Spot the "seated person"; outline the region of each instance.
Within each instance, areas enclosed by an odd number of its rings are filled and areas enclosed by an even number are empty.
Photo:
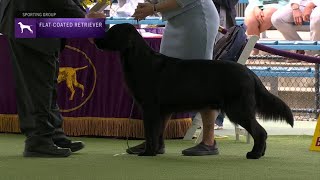
[[[286,40],[302,40],[302,39],[297,32],[298,28],[297,27],[302,25],[304,21],[305,22],[310,21],[310,30],[311,40],[318,41],[320,40],[320,33],[319,29],[320,25],[320,10],[319,6],[320,4],[320,0],[290,0],[290,3],[282,8],[278,11],[274,13],[271,20],[274,27],[279,31],[280,31]],[[303,54],[306,53],[302,50],[298,50],[297,53]]]
[[[260,34],[268,29],[272,26],[271,19],[272,14],[278,9],[283,6],[285,6],[288,2],[288,0],[249,0],[249,3],[245,10],[245,24],[247,27],[247,35],[255,35],[259,36]],[[255,48],[252,54],[255,55],[259,54],[259,51]]]
[[[112,9],[116,9],[115,16],[122,17],[130,17],[134,13],[136,8],[138,4],[138,3],[142,3],[145,1],[143,0],[118,0],[118,8],[114,8]]]

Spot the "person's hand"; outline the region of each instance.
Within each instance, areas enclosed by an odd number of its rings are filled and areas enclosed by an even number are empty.
[[[297,25],[302,25],[303,21],[303,15],[300,9],[296,9],[292,10],[293,12],[292,11],[293,15],[294,23]]]
[[[264,22],[264,21],[263,17],[264,19],[264,14],[262,10],[258,7],[255,7],[254,10],[254,14],[256,18],[260,25],[261,24]]]
[[[136,9],[135,10],[134,14],[131,16],[136,20],[142,20],[146,18],[148,16],[154,14],[153,8],[153,4],[149,3],[138,3],[138,5]]]
[[[106,15],[104,13],[100,12],[91,12],[85,15],[87,16],[84,17],[89,18],[106,18]]]
[[[310,16],[312,12],[313,9],[311,8],[305,7],[303,14],[303,21],[309,22],[310,20]]]
[[[310,21],[310,17],[312,12],[314,8],[310,6],[306,6],[303,12],[303,21],[305,21],[309,22]]]
[[[310,21],[310,17],[313,10],[316,6],[313,2],[309,2],[306,6],[303,12],[303,21]]]

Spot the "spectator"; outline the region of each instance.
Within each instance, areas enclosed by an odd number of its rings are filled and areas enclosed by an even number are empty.
[[[320,40],[320,33],[319,29],[320,25],[320,10],[319,6],[320,4],[320,0],[290,0],[290,3],[282,8],[278,11],[274,13],[271,20],[274,27],[279,31],[280,31],[286,40],[302,40],[297,31],[302,24],[303,26],[303,22],[310,22],[310,30],[311,40],[318,41]],[[302,50],[298,50],[297,53],[302,54],[306,53]]]
[[[236,15],[236,4],[240,1],[238,0],[213,0],[214,3],[216,7],[220,17],[220,25],[226,28],[229,28],[235,25],[236,25],[236,19],[235,21]]]
[[[239,0],[213,0],[214,3],[216,7],[220,17],[220,26],[227,28],[227,29],[232,27],[232,26],[236,25],[236,19],[235,21],[236,15],[236,7],[235,7]],[[220,113],[217,118],[215,122],[215,126],[214,128],[215,130],[219,130],[223,129],[223,125],[224,117],[225,117],[223,113]],[[216,40],[218,40],[223,36],[222,33],[219,33]]]
[[[137,8],[138,3],[141,3],[145,1],[143,0],[118,0],[118,7],[115,13],[117,14],[114,16],[123,17],[129,17],[134,13],[136,6]]]
[[[272,26],[271,19],[272,14],[278,9],[284,6],[289,3],[287,2],[290,0],[249,0],[249,4],[245,10],[245,23],[247,27],[247,34],[250,35],[255,35],[259,36],[260,34],[268,29]],[[251,54],[255,55],[259,54],[259,51],[255,48]]]

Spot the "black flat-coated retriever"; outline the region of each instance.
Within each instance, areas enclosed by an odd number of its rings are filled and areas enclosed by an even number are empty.
[[[127,87],[137,103],[142,108],[146,143],[145,151],[138,155],[147,156],[156,156],[158,148],[164,146],[163,132],[164,134],[164,122],[166,118],[170,117],[172,113],[209,109],[220,109],[227,115],[231,122],[241,125],[244,128],[251,134],[254,140],[254,145],[252,151],[247,153],[247,159],[257,159],[264,155],[266,148],[266,144],[267,134],[265,130],[256,120],[256,113],[260,115],[263,119],[283,120],[292,126],[294,121],[292,113],[289,107],[280,99],[269,92],[255,74],[245,66],[231,61],[211,60],[183,60],[166,56],[156,52],[151,48],[148,45],[132,24],[118,24],[110,28],[105,34],[104,38],[94,40],[98,49],[113,51],[119,51],[121,55],[121,62]]]

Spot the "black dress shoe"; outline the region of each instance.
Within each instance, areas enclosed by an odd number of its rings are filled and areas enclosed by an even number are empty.
[[[57,146],[53,143],[52,138],[49,136],[33,136],[28,138],[27,138],[25,142],[25,148],[23,154],[24,157],[67,157],[71,155],[71,150],[68,148],[61,148]]]
[[[85,146],[83,142],[81,141],[72,141],[68,139],[61,139],[57,140],[54,140],[54,143],[58,146],[62,148],[70,148],[72,152],[76,152],[84,148]]]
[[[31,146],[26,145],[23,154],[24,157],[67,157],[71,155],[71,150],[68,148],[61,148],[53,144],[49,144],[47,145]]]
[[[126,150],[127,153],[130,154],[140,154],[144,152],[145,150],[145,142],[144,142],[140,144],[127,149]],[[163,154],[165,153],[165,149],[166,148],[162,147],[158,149],[157,154]]]

